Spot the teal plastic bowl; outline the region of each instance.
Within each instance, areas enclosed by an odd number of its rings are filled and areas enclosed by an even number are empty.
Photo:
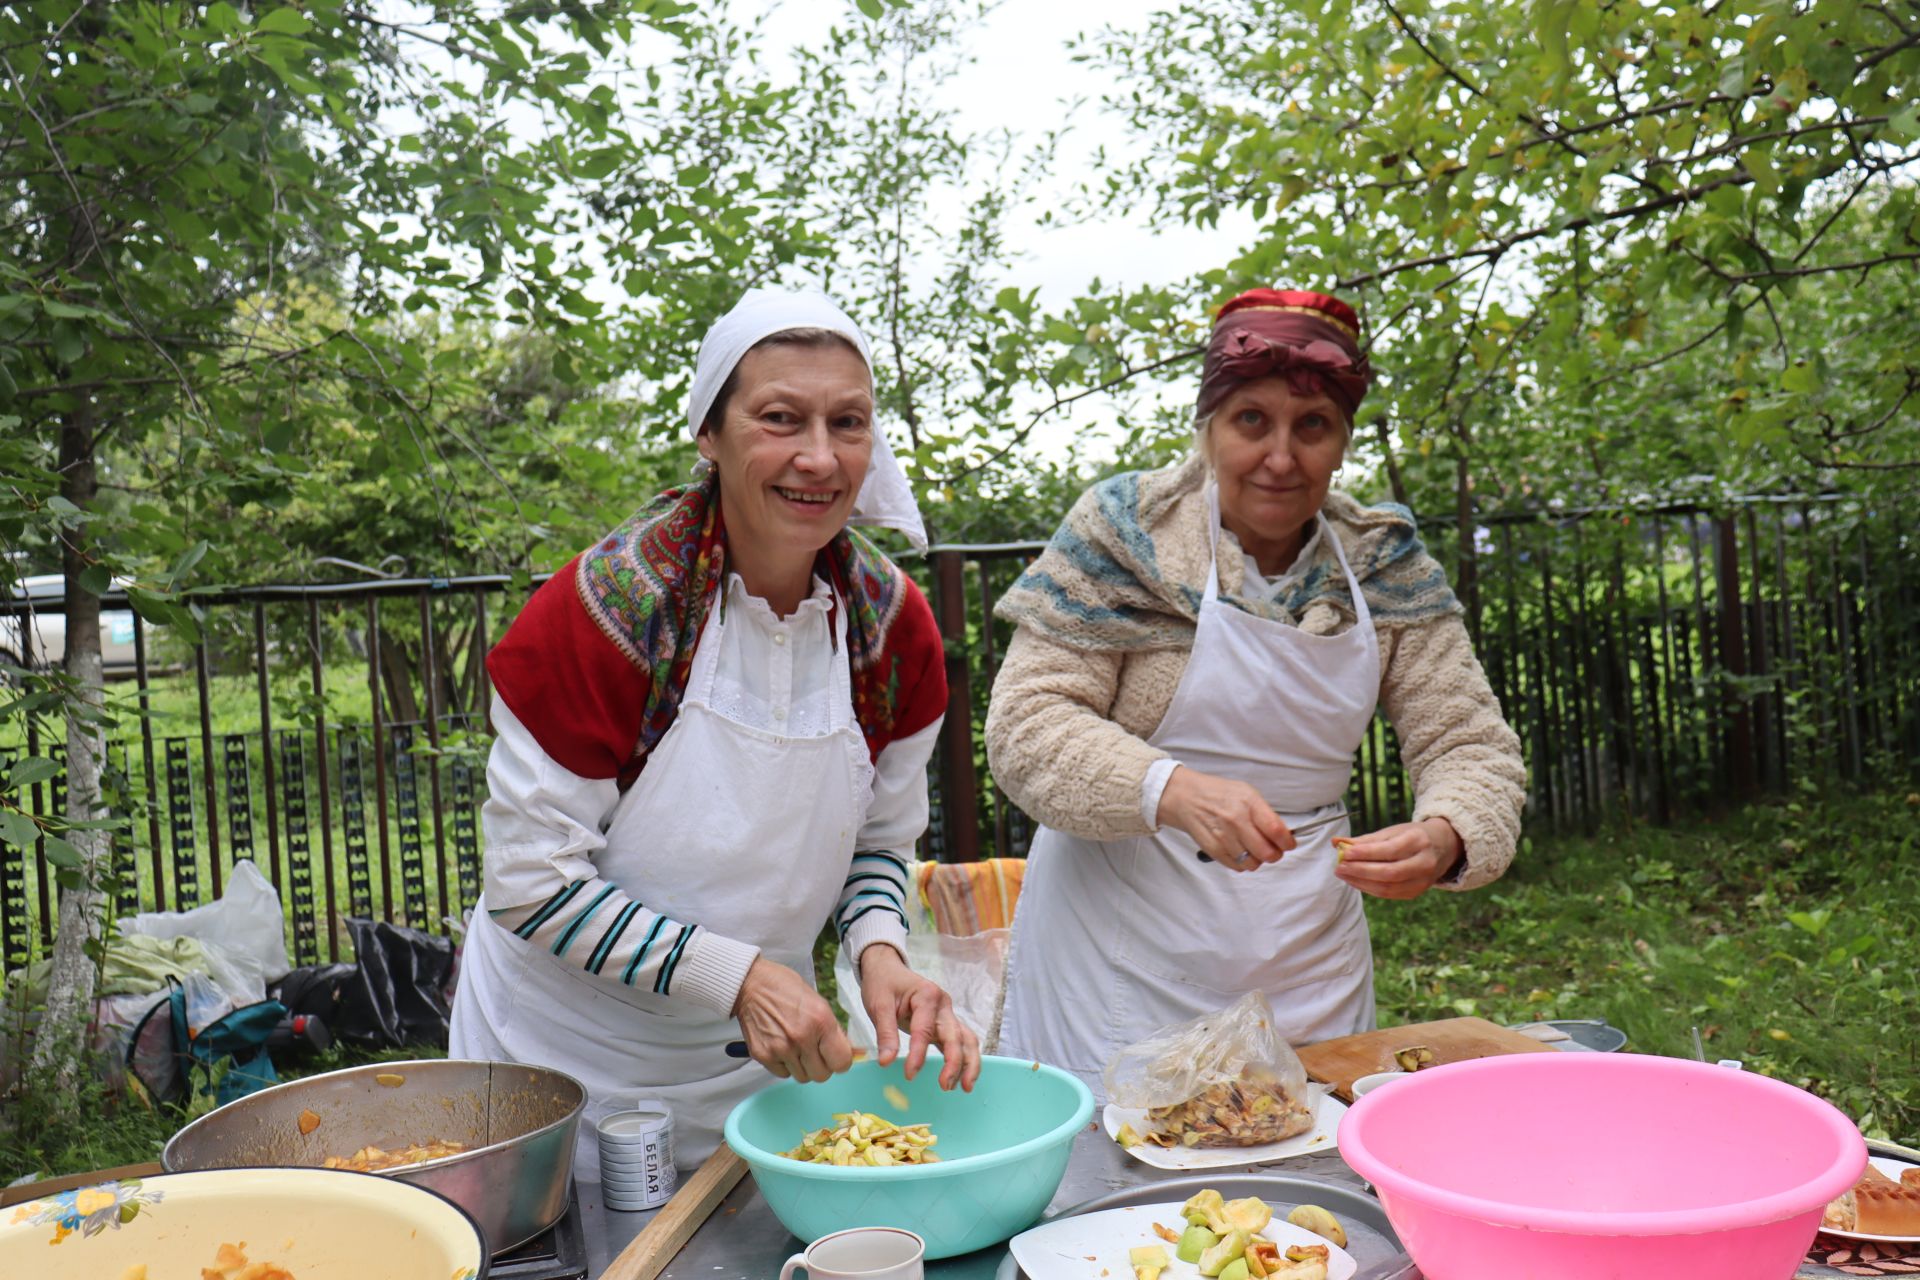
[[[1029,1060],[986,1056],[973,1093],[938,1089],[938,1058],[932,1058],[914,1081],[906,1082],[899,1064],[884,1068],[868,1060],[822,1084],[776,1083],[734,1108],[723,1128],[726,1142],[750,1167],[762,1194],[779,1220],[803,1242],[855,1226],[890,1226],[914,1231],[925,1240],[927,1259],[950,1257],[1002,1242],[1037,1222],[1063,1177],[1074,1138],[1092,1117],[1093,1098],[1086,1086],[1065,1071]],[[938,1139],[938,1164],[878,1168],[813,1165],[782,1156],[808,1133],[830,1124],[834,1113],[862,1110],[902,1123],[927,1123]],[[906,1094],[909,1109],[902,1114],[882,1092],[891,1083]]]

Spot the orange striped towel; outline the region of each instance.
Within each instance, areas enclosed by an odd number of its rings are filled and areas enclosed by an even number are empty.
[[[1010,927],[1024,876],[1025,860],[1017,858],[993,858],[964,863],[920,862],[917,867],[918,892],[939,933],[954,936],[965,936],[993,929]]]

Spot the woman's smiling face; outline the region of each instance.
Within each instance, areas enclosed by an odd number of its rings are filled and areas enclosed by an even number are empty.
[[[701,432],[697,446],[718,471],[729,542],[737,549],[782,559],[803,551],[809,558],[845,528],[870,464],[874,408],[870,371],[852,346],[837,341],[824,345],[769,343],[750,350],[739,362],[717,427]]]

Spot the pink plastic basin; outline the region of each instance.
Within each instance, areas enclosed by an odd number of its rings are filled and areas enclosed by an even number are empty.
[[[1823,1205],[1853,1184],[1867,1163],[1864,1139],[1846,1115],[1807,1092],[1756,1074],[1689,1061],[1636,1055],[1557,1053],[1483,1059],[1427,1070],[1363,1096],[1342,1119],[1337,1146],[1352,1167],[1372,1182],[1396,1231],[1427,1280],[1624,1280],[1628,1277],[1684,1277],[1688,1280],[1787,1280],[1818,1230]]]

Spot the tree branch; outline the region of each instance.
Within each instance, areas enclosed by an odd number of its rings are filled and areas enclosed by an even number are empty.
[[[105,378],[18,388],[14,393],[18,398],[25,399],[75,392],[92,392],[111,387],[128,387],[175,383],[177,379],[169,374],[126,378]]]
[[[1424,41],[1390,0],[1380,0],[1405,35],[1415,43],[1427,57],[1451,79],[1472,95],[1496,107],[1501,106],[1487,94],[1469,81]],[[1561,146],[1576,156],[1586,160],[1589,155],[1564,137],[1559,129],[1524,109],[1515,111],[1518,118],[1532,126],[1540,136],[1541,141]]]
[[[1891,118],[1890,114],[1821,122],[1800,127],[1746,135],[1735,135],[1716,147],[1694,154],[1678,157],[1660,156],[1646,161],[1648,168],[1658,168],[1713,159],[1738,151],[1757,142],[1787,140],[1818,133],[1850,130],[1887,123]]]
[[[1892,45],[1886,46],[1858,62],[1855,69],[1855,79],[1883,61],[1907,49],[1920,46],[1920,32],[1908,33],[1904,39]]]
[[[1820,266],[1782,269],[1726,275],[1722,278],[1737,283],[1747,283],[1789,277],[1799,277],[1856,270],[1865,271],[1887,263],[1920,259],[1920,252],[1907,253],[1890,253],[1872,259]]]
[[[974,474],[999,461],[1023,443],[1042,419],[1075,402],[1112,389],[1144,374],[1203,355],[1205,346],[1194,346],[1145,365],[1127,368],[1121,373],[1099,384],[1066,396],[1059,396],[1035,412],[1026,424],[1004,445],[991,453],[982,461],[940,478],[942,483],[950,483]]]
[[[1338,281],[1338,289],[1353,289],[1406,271],[1473,258],[1496,257],[1521,244],[1547,236],[1632,218],[1691,203],[1722,187],[1749,185],[1754,177],[1743,168],[1707,182],[1675,191],[1661,197],[1599,215],[1589,215],[1556,224],[1536,227],[1504,237],[1491,243],[1451,253],[1433,255],[1396,264],[1377,271]],[[1884,163],[1868,166],[1873,173],[1902,167],[1919,159],[1920,155],[1903,154]],[[1847,167],[1845,162],[1828,165],[1812,177],[1816,181],[1829,177]],[[1747,277],[1724,276],[1735,280]]]

